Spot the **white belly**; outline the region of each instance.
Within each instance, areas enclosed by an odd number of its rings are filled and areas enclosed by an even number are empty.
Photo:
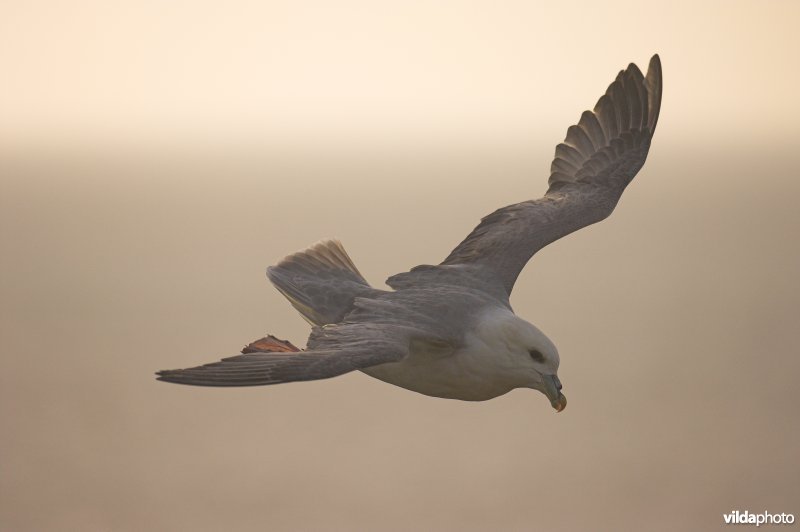
[[[522,385],[520,376],[508,368],[501,356],[488,350],[487,346],[473,337],[467,343],[467,347],[447,354],[417,352],[400,362],[384,364],[361,370],[366,374],[383,381],[406,389],[430,396],[473,401],[487,400],[504,394]]]

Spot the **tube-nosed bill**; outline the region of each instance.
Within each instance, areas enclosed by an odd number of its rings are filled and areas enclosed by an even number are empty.
[[[561,393],[562,385],[557,375],[553,374],[554,375],[543,375],[544,389],[543,391],[550,401],[552,406],[557,412],[561,412],[566,407],[567,401],[565,396]]]

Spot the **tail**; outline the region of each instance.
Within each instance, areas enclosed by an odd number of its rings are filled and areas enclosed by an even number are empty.
[[[340,322],[353,308],[354,299],[377,291],[370,286],[357,269],[339,241],[329,240],[319,242],[305,250],[288,256],[277,264],[267,269],[267,276],[277,289],[282,293],[307,321],[316,326]]]

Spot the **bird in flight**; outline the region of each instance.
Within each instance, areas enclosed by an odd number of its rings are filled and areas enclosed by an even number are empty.
[[[610,216],[625,188],[645,163],[659,114],[662,89],[660,57],[652,56],[645,76],[634,63],[619,73],[592,110],[583,113],[577,125],[569,126],[565,140],[556,147],[546,195],[502,208],[488,215],[439,265],[422,265],[389,278],[386,283],[393,291],[377,289],[367,284],[338,240],[323,241],[289,256],[267,270],[268,278],[313,327],[305,350],[271,336],[252,342],[238,355],[194,368],[158,371],[159,381],[202,386],[253,386],[323,379],[358,370],[378,379],[429,396],[474,401],[488,400],[520,387],[542,391],[557,412],[567,405],[558,376],[559,354],[553,342],[535,326],[515,315],[508,300],[519,273],[536,252],[558,239]]]

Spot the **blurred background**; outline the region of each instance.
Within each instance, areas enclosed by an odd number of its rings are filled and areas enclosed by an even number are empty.
[[[799,3],[790,1],[542,3],[528,2],[56,2],[4,2],[0,11],[0,525],[2,531],[509,530],[710,530],[723,527],[722,514],[737,510],[800,513],[800,407],[798,317],[800,122],[797,67]],[[665,83],[662,113],[648,161],[611,218],[542,250],[523,273],[511,299],[517,313],[540,326],[559,346],[568,408],[557,416],[540,393],[522,389],[483,404],[431,399],[355,374],[326,381],[249,389],[200,389],[155,382],[153,371],[215,361],[268,332],[304,345],[308,327],[266,280],[264,267],[325,237],[338,237],[372,284],[420,263],[438,263],[490,210],[544,193],[554,147],[629,61],[645,66],[656,51],[662,56]]]

